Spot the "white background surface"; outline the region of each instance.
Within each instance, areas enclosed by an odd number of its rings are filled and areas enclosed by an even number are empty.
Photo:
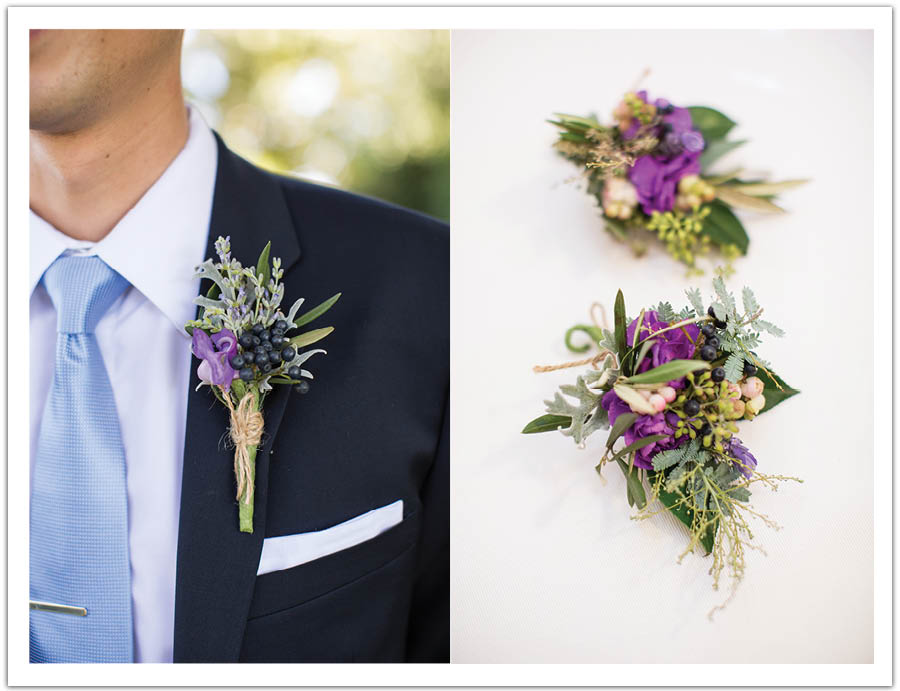
[[[452,48],[452,239],[453,283],[452,660],[456,662],[873,662],[873,485],[890,460],[873,458],[871,335],[873,244],[872,40],[870,32],[724,31],[456,31]],[[786,217],[742,216],[751,238],[750,254],[737,261],[731,289],[751,284],[770,319],[788,331],[787,339],[768,339],[759,351],[788,382],[804,392],[742,428],[741,437],[757,456],[761,471],[801,476],[805,484],[754,492],[753,505],[785,527],[778,533],[759,525],[756,538],[769,554],[748,553],[746,577],[730,605],[710,623],[705,613],[728,594],[712,591],[708,560],[690,554],[678,565],[687,532],[670,516],[631,522],[621,472],[609,466],[605,487],[594,470],[605,435],[598,433],[583,452],[561,434],[519,435],[525,423],[544,412],[542,403],[560,384],[574,381],[577,371],[534,375],[531,366],[571,360],[561,341],[567,327],[586,320],[591,301],[603,301],[610,312],[617,288],[624,289],[629,314],[665,298],[680,308],[686,287],[696,285],[709,295],[711,275],[686,280],[683,268],[658,249],[640,261],[603,231],[595,201],[572,182],[578,170],[551,150],[556,129],[544,121],[555,111],[599,114],[603,121],[647,66],[653,71],[640,85],[678,105],[710,105],[739,122],[730,138],[752,140],[717,164],[722,170],[739,165],[777,179],[813,178],[812,183],[782,196]]]

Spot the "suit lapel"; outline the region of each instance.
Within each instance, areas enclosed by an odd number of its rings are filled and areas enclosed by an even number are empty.
[[[287,387],[279,386],[267,395],[264,408],[265,433],[256,458],[256,483],[253,534],[239,533],[233,471],[233,452],[223,444],[228,422],[226,408],[216,401],[206,386],[197,391],[196,360],[192,360],[183,466],[176,576],[174,662],[237,662],[265,532],[269,456],[290,393]],[[271,257],[280,256],[285,273],[299,259],[300,251],[295,229],[278,180],[230,152],[217,134],[218,162],[206,257],[214,257],[214,241],[219,235],[231,237],[232,254],[246,265],[254,264],[266,241],[272,240]]]

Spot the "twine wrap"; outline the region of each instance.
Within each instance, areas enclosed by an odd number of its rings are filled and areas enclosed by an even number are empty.
[[[223,395],[230,412],[230,437],[235,446],[234,469],[237,486],[236,498],[247,505],[252,505],[254,486],[253,478],[254,474],[253,461],[251,454],[251,448],[255,449],[260,442],[264,428],[263,416],[256,408],[256,399],[253,391],[249,391],[243,396],[236,409],[233,404],[229,392]]]

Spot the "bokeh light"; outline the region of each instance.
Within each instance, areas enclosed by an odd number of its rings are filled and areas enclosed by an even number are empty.
[[[185,35],[182,72],[186,96],[233,150],[263,168],[387,200],[447,220],[449,214],[449,31],[286,31],[230,30],[226,31],[188,31]]]

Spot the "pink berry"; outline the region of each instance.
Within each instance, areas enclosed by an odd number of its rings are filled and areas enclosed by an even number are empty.
[[[661,395],[657,394],[652,394],[648,400],[649,404],[655,408],[657,412],[662,412],[666,407],[667,402]]]
[[[669,386],[664,386],[659,389],[657,393],[664,399],[666,403],[670,403],[674,401],[677,395],[677,393],[675,389]]]

